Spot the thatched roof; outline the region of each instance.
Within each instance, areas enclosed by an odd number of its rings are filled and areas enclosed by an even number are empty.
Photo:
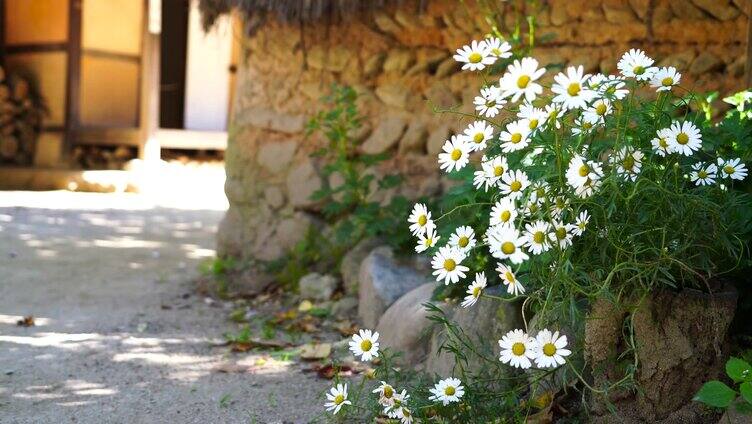
[[[345,17],[354,16],[360,16],[378,9],[394,5],[411,4],[422,10],[427,0],[201,0],[199,5],[203,18],[203,24],[205,28],[209,29],[220,15],[228,13],[233,9],[237,9],[248,17],[253,19],[273,17],[283,22],[300,23],[322,20],[334,22]]]

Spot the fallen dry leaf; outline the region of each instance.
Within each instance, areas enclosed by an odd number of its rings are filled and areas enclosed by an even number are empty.
[[[213,371],[221,373],[244,373],[248,371],[248,367],[246,366],[239,365],[236,363],[227,362],[218,365],[212,369]]]
[[[263,340],[253,339],[246,342],[241,342],[235,341],[230,343],[231,349],[234,352],[246,352],[254,348],[279,349],[292,346],[290,344],[285,342],[274,340]]]
[[[335,324],[334,328],[342,335],[347,337],[351,336],[357,332],[359,327],[356,324],[349,321],[342,321]]]
[[[29,315],[24,317],[16,323],[18,326],[27,327],[35,326],[35,321],[33,316]]]
[[[311,360],[324,359],[329,357],[331,353],[332,348],[330,343],[309,343],[301,346],[301,350],[300,357],[306,360]]]
[[[305,312],[310,311],[313,307],[313,303],[308,300],[304,300],[299,304],[298,308],[298,312]]]
[[[336,377],[347,377],[351,376],[356,372],[350,366],[344,365],[336,367],[331,364],[325,364],[323,365],[317,365],[305,370],[305,371],[310,372],[316,372],[319,378],[328,379],[330,380]]]

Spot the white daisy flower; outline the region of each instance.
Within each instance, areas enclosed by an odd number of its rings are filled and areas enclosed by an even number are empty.
[[[557,95],[553,98],[553,102],[560,104],[563,110],[578,109],[585,109],[588,103],[592,101],[596,96],[596,92],[588,88],[586,83],[590,74],[584,74],[583,66],[576,67],[572,66],[567,68],[566,74],[562,73],[557,74],[554,79],[555,83],[550,90]]]
[[[540,368],[556,367],[565,363],[564,357],[569,356],[572,352],[566,348],[567,344],[567,339],[566,335],[559,335],[558,331],[552,334],[548,329],[543,329],[537,334],[536,339],[537,346],[535,359],[536,365]]]
[[[485,149],[487,146],[487,142],[493,137],[493,127],[484,121],[476,121],[471,124],[468,127],[464,132],[465,137],[469,142],[469,147],[470,151],[479,151]]]
[[[560,119],[562,111],[559,105],[554,103],[551,103],[545,107],[546,119],[546,123],[551,126],[557,129],[561,128],[561,124]]]
[[[509,223],[511,224],[516,218],[518,214],[514,199],[510,197],[504,197],[495,203],[490,213],[490,225],[493,226],[501,225]]]
[[[622,75],[629,78],[634,78],[640,81],[649,81],[655,72],[655,68],[652,67],[654,60],[646,55],[641,49],[631,49],[624,54],[617,64],[617,67]]]
[[[329,393],[325,394],[328,400],[324,405],[327,411],[332,411],[336,415],[344,405],[352,405],[351,401],[347,400],[347,384],[337,384],[337,386],[330,389]]]
[[[668,141],[671,135],[671,131],[668,127],[657,131],[656,137],[651,140],[651,144],[654,152],[660,156],[664,157],[668,154],[672,153],[671,147]]]
[[[491,54],[485,41],[481,41],[473,40],[470,45],[466,45],[456,51],[456,54],[452,57],[458,62],[463,63],[462,70],[468,70],[473,71],[482,70],[487,66],[491,65],[496,62],[497,58]]]
[[[670,133],[668,141],[671,151],[687,156],[691,156],[693,152],[700,149],[702,144],[701,131],[690,121],[686,121],[682,123],[673,122],[670,128]]]
[[[433,273],[436,277],[436,281],[444,280],[444,284],[457,283],[462,278],[466,277],[465,272],[469,271],[468,267],[461,265],[461,262],[465,259],[465,255],[458,249],[450,246],[442,246],[432,259],[432,266],[435,271]]]
[[[560,218],[569,205],[569,201],[566,197],[560,196],[556,196],[551,203],[549,212],[553,218],[558,219]]]
[[[411,213],[407,220],[411,224],[409,229],[413,235],[417,236],[421,234],[425,234],[428,230],[435,228],[435,225],[431,218],[431,212],[429,212],[425,204],[419,203],[415,204]]]
[[[641,169],[641,165],[644,155],[641,151],[637,151],[627,147],[622,147],[620,150],[611,156],[611,162],[616,168],[617,174],[628,180],[635,181]]]
[[[508,42],[504,41],[497,37],[490,37],[485,40],[490,55],[494,56],[497,58],[503,59],[511,57],[512,53],[511,52],[512,46]]]
[[[532,216],[536,214],[541,210],[539,201],[538,203],[532,196],[528,198],[526,203],[523,208],[523,216],[528,217]]]
[[[601,86],[601,94],[607,98],[613,100],[621,100],[625,98],[629,93],[628,89],[624,88],[626,84],[620,77],[612,75],[608,75],[606,82],[603,82]]]
[[[666,91],[670,91],[672,87],[678,85],[681,79],[681,74],[677,72],[676,68],[672,67],[664,67],[658,70],[653,75],[650,81],[651,87],[656,88],[656,92]]]
[[[397,416],[396,418],[400,419],[401,424],[412,424],[414,420],[411,410],[404,406],[401,406],[397,411]]]
[[[497,86],[490,86],[482,89],[481,88],[480,95],[474,98],[474,103],[476,111],[481,115],[490,118],[496,117],[501,109],[507,102],[502,95],[501,88]]]
[[[451,377],[440,381],[435,384],[434,388],[430,389],[432,396],[429,397],[429,400],[440,402],[445,406],[450,403],[459,402],[464,394],[464,388],[462,385],[460,380],[456,378]]]
[[[590,122],[605,122],[605,117],[611,114],[613,110],[611,103],[608,99],[602,98],[594,101],[591,106],[586,109],[583,114],[586,120]]]
[[[394,404],[394,399],[395,391],[394,387],[384,381],[381,381],[381,385],[376,388],[371,392],[379,395],[379,401],[378,401],[381,406],[390,407]]]
[[[574,119],[574,125],[571,129],[572,135],[586,135],[595,129],[597,125],[601,122],[599,117],[593,114],[583,114]]]
[[[535,133],[538,129],[542,127],[546,120],[548,115],[543,109],[535,107],[528,103],[526,103],[520,106],[519,111],[517,115],[520,119],[527,121],[529,129],[531,133]]]
[[[500,356],[500,361],[516,368],[526,369],[532,366],[531,360],[536,358],[538,349],[536,339],[529,336],[521,329],[517,329],[509,332],[505,335],[498,342],[501,349]]]
[[[707,165],[701,162],[692,165],[692,170],[690,174],[690,180],[694,182],[697,185],[710,185],[714,184],[717,176],[717,168],[715,164],[711,164]]]
[[[578,216],[575,222],[574,226],[570,227],[573,235],[581,236],[584,232],[590,220],[590,216],[587,210],[583,210]]]
[[[475,279],[466,291],[467,295],[461,304],[461,306],[466,308],[475,304],[481,295],[487,284],[487,279],[483,271],[476,274]]]
[[[601,184],[601,180],[592,180],[588,178],[585,181],[583,185],[575,189],[575,194],[579,197],[584,199],[589,197],[593,194],[598,190]],[[593,165],[596,166],[600,175],[603,175],[599,164]]]
[[[455,231],[450,237],[449,241],[449,245],[457,248],[464,253],[468,252],[476,245],[476,241],[474,231],[470,226],[461,226],[455,230]]]
[[[453,135],[451,139],[446,141],[443,147],[443,153],[439,153],[439,159],[440,169],[450,172],[454,170],[459,170],[466,166],[469,161],[469,156],[471,147],[467,139],[463,136]]]
[[[361,329],[358,334],[353,335],[352,339],[349,343],[350,351],[356,356],[360,356],[362,361],[366,362],[370,361],[374,358],[378,357],[378,353],[379,343],[378,344],[379,333],[366,329]]]
[[[481,170],[474,172],[474,184],[477,190],[484,186],[484,191],[488,191],[490,187],[497,185],[502,175],[506,172],[508,167],[506,158],[502,156],[497,156],[489,160],[484,156],[481,162]]]
[[[525,225],[525,239],[526,237],[525,245],[531,254],[538,255],[549,250],[550,246],[547,239],[548,233],[550,230],[550,226],[547,222],[540,220]]]
[[[602,175],[602,170],[599,164],[593,161],[585,161],[585,158],[579,155],[576,155],[570,160],[566,174],[568,184],[576,189],[587,185],[589,181],[595,181],[600,179]]]
[[[402,392],[394,394],[392,404],[385,406],[384,411],[383,409],[384,414],[393,419],[398,419],[401,413],[401,410],[405,403],[410,397],[403,388]]]
[[[441,237],[436,234],[435,228],[430,228],[424,233],[418,235],[418,242],[414,250],[418,253],[422,253],[435,245]]]
[[[549,238],[551,242],[558,245],[561,250],[565,249],[572,245],[573,236],[568,225],[563,224],[561,221],[555,221],[550,225],[552,230],[549,234]]]
[[[523,192],[530,184],[527,174],[523,171],[519,170],[515,171],[510,171],[502,175],[502,179],[499,185],[502,194],[513,199],[518,199],[522,197]]]
[[[501,278],[502,282],[506,287],[508,293],[517,296],[521,295],[525,293],[525,289],[514,273],[511,268],[501,263],[497,263],[497,267],[496,270]]]
[[[523,149],[528,146],[530,141],[528,137],[530,133],[529,122],[523,119],[511,122],[507,125],[504,131],[499,134],[499,140],[503,142],[501,145],[502,151],[506,153],[517,151]]]
[[[509,224],[490,227],[487,233],[489,248],[491,255],[498,259],[507,259],[515,264],[519,264],[530,258],[524,251],[523,248],[526,239],[520,235],[519,231]]]
[[[604,83],[608,80],[607,76],[601,73],[596,73],[591,76],[588,80],[586,84],[590,89],[596,91],[598,94],[602,94],[606,87]]]
[[[528,102],[532,101],[543,92],[543,87],[539,84],[535,82],[545,73],[545,68],[538,68],[538,61],[531,57],[526,57],[521,60],[515,60],[512,64],[508,66],[507,71],[502,77],[500,81],[500,86],[503,97],[512,97],[511,101],[515,102],[523,95]]]
[[[536,181],[531,185],[530,190],[530,195],[529,199],[537,204],[541,204],[546,201],[549,188],[548,184],[544,181]]]
[[[733,180],[744,180],[746,177],[748,172],[745,164],[741,162],[739,158],[724,160],[722,158],[718,158],[717,163],[720,170],[719,174],[723,178],[729,178]]]

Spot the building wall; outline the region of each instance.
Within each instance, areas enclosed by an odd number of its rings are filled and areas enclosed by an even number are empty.
[[[336,82],[353,85],[360,92],[359,109],[368,118],[363,132],[357,136],[363,141],[362,149],[370,153],[395,152],[394,159],[384,164],[385,169],[399,170],[407,179],[402,193],[411,196],[439,194],[448,184],[439,176],[436,156],[445,139],[468,124],[454,115],[435,114],[431,108],[462,104],[461,111],[472,112],[472,101],[482,82],[474,75],[459,72],[450,52],[488,31],[481,14],[471,13],[456,0],[433,0],[423,14],[415,15],[409,7],[382,12],[364,22],[350,21],[335,25],[286,26],[270,21],[245,40],[245,57],[239,69],[226,163],[227,180],[225,189],[231,205],[218,234],[219,254],[264,259],[276,258],[298,241],[315,218],[318,206],[307,199],[321,185],[320,164],[308,155],[322,140],[304,137],[304,124],[320,107],[319,98],[327,93],[330,84]],[[656,0],[651,11],[647,0],[552,0],[543,3],[535,14],[538,23],[534,55],[544,64],[583,64],[588,72],[614,72],[618,57],[630,47],[641,47],[660,64],[679,67],[683,75],[682,85],[701,90],[719,90],[722,94],[742,89],[748,5],[745,0]],[[510,13],[503,19],[510,24],[517,17]],[[548,71],[548,79],[559,71]]]

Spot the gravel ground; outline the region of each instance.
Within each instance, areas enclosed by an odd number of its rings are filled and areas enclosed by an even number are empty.
[[[260,360],[262,354],[227,354],[227,348],[213,343],[228,327],[224,305],[197,297],[192,283],[199,262],[214,255],[214,235],[225,206],[202,210],[161,206],[139,194],[89,194],[62,192],[0,192],[0,423],[235,423],[308,422],[321,416],[323,392],[329,383],[303,373],[299,364]],[[16,326],[16,321],[26,315],[34,315],[37,325],[30,327]],[[217,372],[218,366],[231,372]]]

